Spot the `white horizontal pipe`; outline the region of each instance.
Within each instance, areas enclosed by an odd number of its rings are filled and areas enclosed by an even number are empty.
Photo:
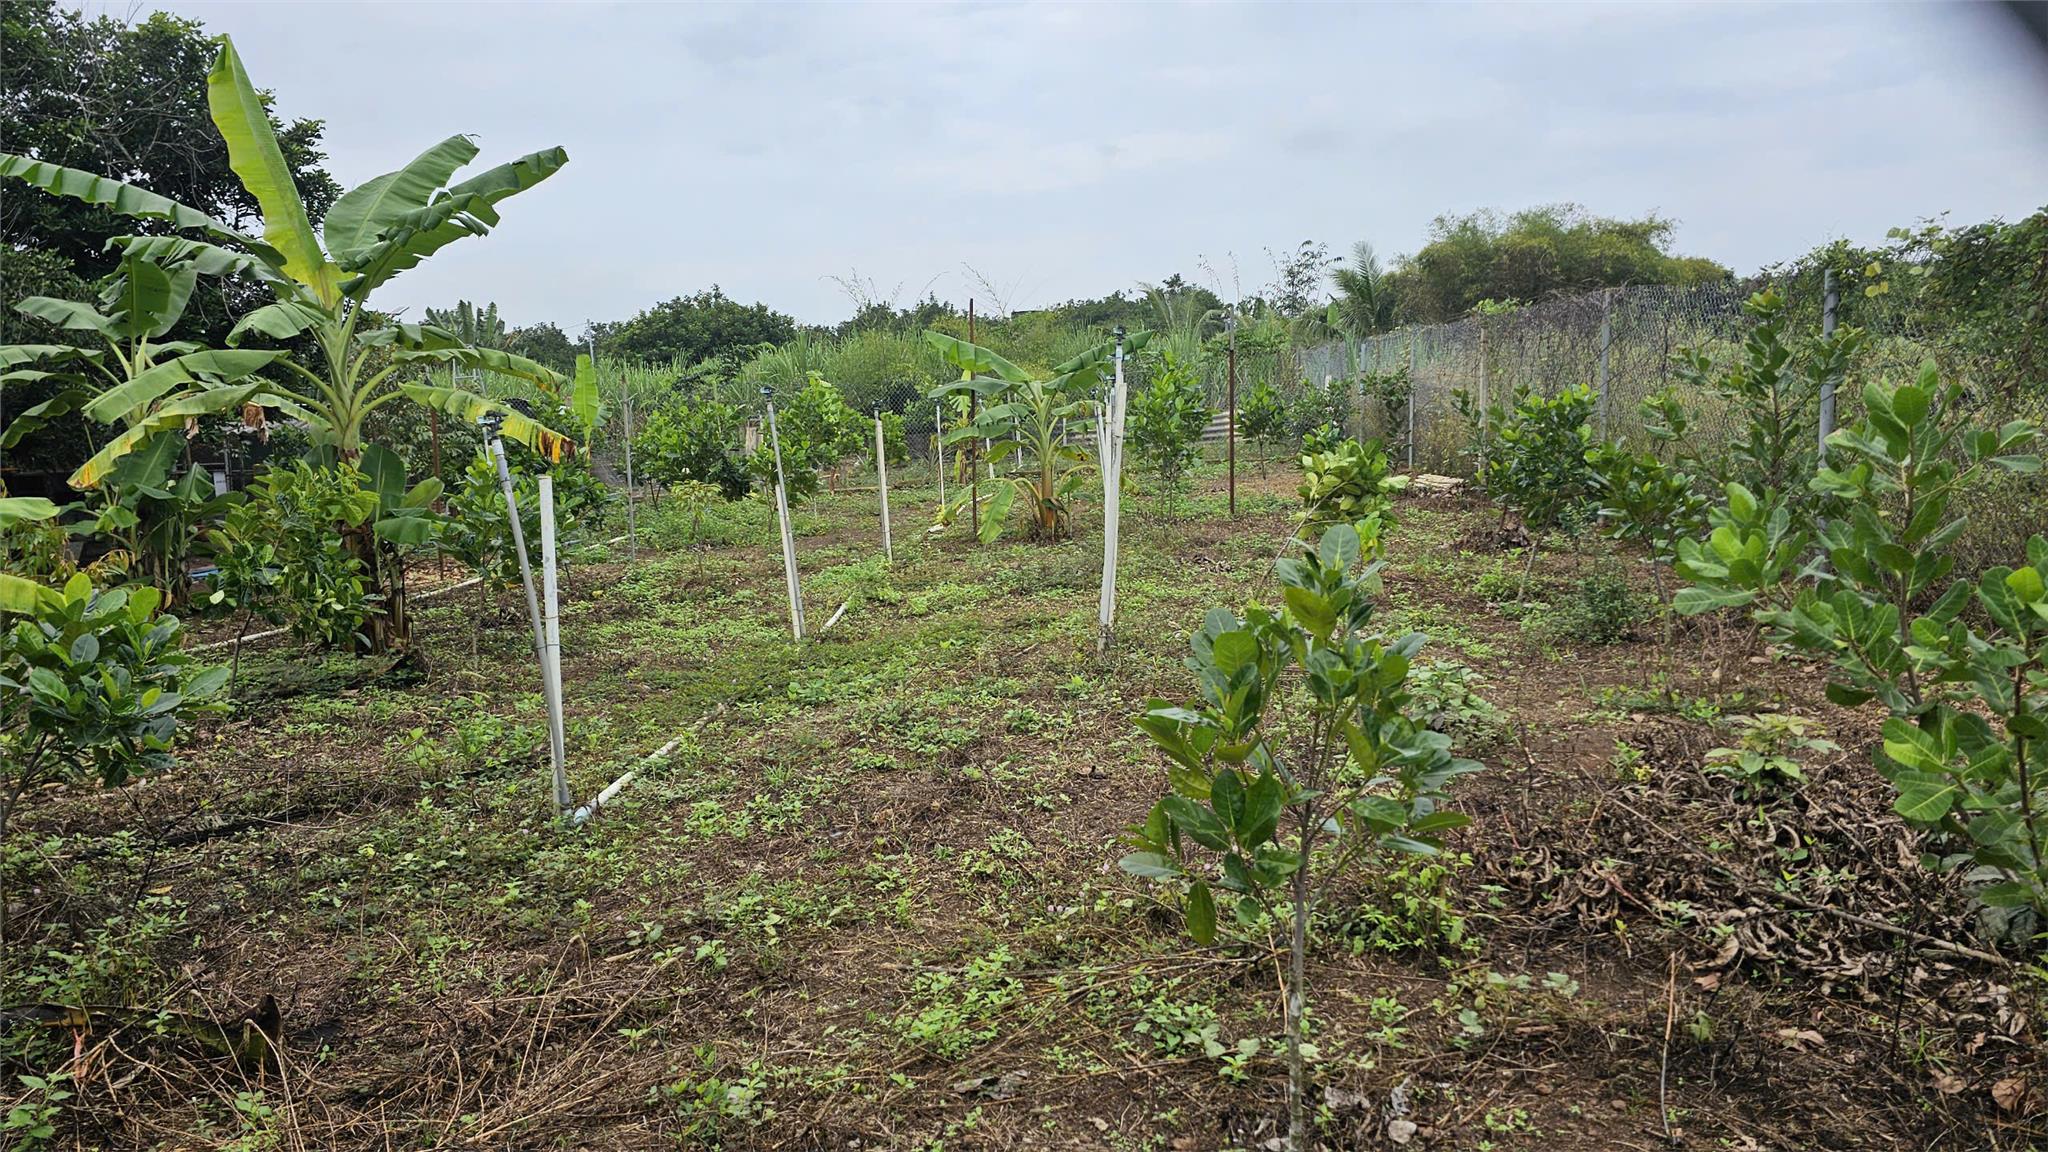
[[[579,827],[595,816],[602,806],[609,802],[629,783],[636,777],[639,768],[626,772],[597,794],[589,803],[578,808],[570,816],[571,827]],[[648,767],[654,762],[666,758],[681,743],[679,735],[644,759],[641,768]]]

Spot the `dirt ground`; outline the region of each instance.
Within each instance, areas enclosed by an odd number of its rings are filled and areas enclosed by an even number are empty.
[[[1284,1111],[1275,936],[1259,928],[1205,949],[1184,936],[1169,894],[1119,872],[1120,836],[1164,790],[1164,767],[1131,723],[1150,697],[1190,697],[1186,639],[1208,607],[1277,599],[1270,566],[1289,533],[1293,478],[1247,467],[1233,521],[1213,467],[1183,501],[1137,496],[1127,514],[1118,644],[1106,660],[1092,646],[1101,555],[1100,512],[1084,505],[1073,541],[973,546],[960,530],[929,537],[930,489],[893,491],[895,564],[882,564],[871,493],[827,494],[796,516],[811,624],[849,603],[838,626],[800,645],[789,640],[773,527],[758,500],[706,516],[643,508],[640,556],[600,549],[568,573],[563,625],[571,779],[584,797],[632,767],[639,775],[588,828],[560,830],[548,803],[543,709],[517,596],[459,592],[418,606],[429,671],[389,671],[268,641],[243,655],[235,715],[203,722],[180,770],[115,791],[54,789],[30,799],[1,857],[12,874],[12,998],[137,1008],[120,1027],[14,1029],[6,1074],[69,1072],[56,1148],[986,1148],[1199,1149],[1277,1147]],[[2040,970],[1999,961],[1954,885],[1930,872],[1869,761],[1877,720],[1824,703],[1819,669],[1769,655],[1735,623],[1641,620],[1617,643],[1587,643],[1562,609],[1603,577],[1651,588],[1647,572],[1600,541],[1544,541],[1532,566],[1491,507],[1456,496],[1403,499],[1390,544],[1381,623],[1430,636],[1421,660],[1463,664],[1485,703],[1452,707],[1442,721],[1487,770],[1459,782],[1455,805],[1475,819],[1439,861],[1376,863],[1320,908],[1309,980],[1322,1147],[1449,1149],[2022,1149],[2047,1144],[2039,1049]],[[1802,752],[1803,782],[1763,794],[1704,767],[1750,714],[1798,714],[1838,749]],[[278,1060],[237,1063],[193,1034],[274,1001]]]

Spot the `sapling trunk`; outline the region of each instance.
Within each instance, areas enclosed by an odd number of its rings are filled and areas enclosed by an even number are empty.
[[[1287,992],[1286,1021],[1289,1068],[1289,1146],[1296,1152],[1301,1152],[1307,1146],[1304,1140],[1306,1125],[1306,1070],[1302,1050],[1305,997],[1305,955],[1307,947],[1311,838],[1315,824],[1311,803],[1299,806],[1301,862],[1293,877],[1294,908],[1290,934],[1289,985]]]

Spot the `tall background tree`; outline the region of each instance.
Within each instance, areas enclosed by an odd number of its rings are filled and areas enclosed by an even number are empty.
[[[1552,295],[1626,284],[1692,284],[1732,278],[1731,270],[1706,258],[1680,256],[1670,251],[1676,222],[1653,214],[1631,220],[1594,216],[1575,203],[1534,207],[1505,216],[1492,210],[1440,216],[1432,223],[1429,240],[1417,253],[1399,260],[1384,280],[1401,301],[1402,321],[1433,323],[1458,319],[1484,299],[1534,302]]]
[[[623,323],[592,324],[591,331],[602,353],[656,362],[677,360],[692,365],[753,346],[785,343],[796,336],[795,320],[760,303],[744,305],[729,298],[717,284],[709,289],[656,304]]]
[[[1330,273],[1336,292],[1337,314],[1340,328],[1352,338],[1361,338],[1389,330],[1397,323],[1398,299],[1373,247],[1369,242],[1362,241],[1355,243],[1350,256],[1341,259]]]

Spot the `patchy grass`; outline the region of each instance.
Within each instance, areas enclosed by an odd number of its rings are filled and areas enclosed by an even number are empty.
[[[1271,939],[1195,948],[1159,895],[1115,870],[1120,830],[1142,818],[1162,774],[1130,723],[1149,696],[1186,697],[1185,639],[1207,608],[1275,597],[1269,567],[1287,533],[1292,477],[1243,475],[1234,523],[1213,466],[1171,520],[1143,493],[1128,511],[1117,648],[1093,655],[1100,525],[1085,505],[1075,541],[978,546],[921,532],[930,490],[894,491],[896,564],[881,563],[870,494],[825,495],[796,514],[811,625],[848,604],[838,626],[800,646],[789,639],[772,518],[757,500],[689,521],[658,507],[643,518],[643,550],[572,570],[563,615],[572,783],[582,797],[634,766],[640,777],[587,829],[563,832],[547,807],[543,709],[517,604],[454,596],[418,613],[433,672],[416,684],[366,682],[348,663],[272,647],[245,655],[242,709],[201,729],[179,772],[115,792],[55,790],[32,799],[0,858],[12,875],[7,1000],[141,1007],[142,1020],[109,1033],[13,1027],[0,1049],[8,1072],[74,1076],[56,1114],[61,1147],[1062,1147],[1174,1150],[1266,1146],[1284,1109]],[[1677,632],[1530,628],[1518,608],[1524,559],[1487,542],[1491,512],[1456,500],[1402,503],[1385,584],[1391,626],[1430,634],[1429,658],[1461,664],[1444,715],[1488,766],[1459,796],[1476,820],[1442,860],[1371,876],[1321,911],[1313,976],[1320,1138],[1330,1147],[1379,1147],[1397,1117],[1429,1148],[1652,1148],[1671,1130],[1692,1147],[2022,1147],[2039,1142],[2037,983],[1843,918],[1889,919],[1935,939],[1968,940],[1968,913],[1952,888],[1911,865],[1918,845],[1865,763],[1873,722],[1820,702],[1811,670],[1780,665],[1706,624]],[[1709,749],[1734,743],[1726,718],[1769,708],[1812,716],[1845,751],[1804,760],[1804,783],[1763,805],[1703,766]],[[231,1018],[268,995],[280,1005],[285,1068],[242,1073],[150,1015],[163,1009]],[[1529,597],[1561,605],[1593,575],[1630,571],[1588,549],[1540,551]]]

